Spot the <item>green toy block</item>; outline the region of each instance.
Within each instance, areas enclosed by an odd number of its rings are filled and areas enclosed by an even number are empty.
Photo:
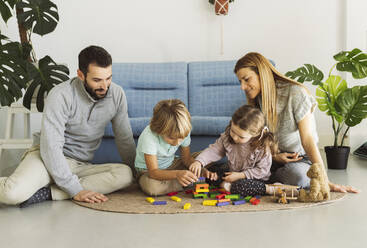
[[[225,198],[228,199],[234,200],[238,200],[240,196],[237,194],[229,194],[231,195],[226,195]]]
[[[245,198],[246,202],[249,202],[251,200],[252,196],[246,196]]]
[[[215,197],[221,193],[215,192],[211,193],[209,193],[210,198],[217,198]]]
[[[195,199],[203,198],[204,199],[208,198],[207,194],[194,194],[193,197]]]

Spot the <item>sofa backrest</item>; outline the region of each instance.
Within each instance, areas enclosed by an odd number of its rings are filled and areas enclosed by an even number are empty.
[[[211,62],[193,62],[188,64],[189,96],[189,109],[192,116],[192,121],[193,129],[192,134],[198,134],[217,135],[224,131],[230,120],[232,115],[237,108],[246,103],[246,97],[244,93],[240,88],[239,82],[233,71],[236,61],[215,61]]]
[[[177,98],[181,100],[187,105],[188,101],[187,76],[187,63],[183,62],[173,62],[171,63],[113,63],[112,68],[113,74],[112,81],[123,87],[128,103],[128,112],[134,136],[138,136],[149,123],[153,112],[153,108],[159,100]],[[105,136],[113,136],[111,123],[109,124],[105,131]]]

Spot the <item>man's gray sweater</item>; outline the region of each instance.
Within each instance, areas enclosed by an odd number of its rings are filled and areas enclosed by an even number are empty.
[[[122,88],[112,82],[106,96],[99,100],[93,99],[86,90],[82,81],[78,78],[74,78],[69,81],[60,84],[54,87],[48,95],[46,102],[42,121],[40,143],[40,150],[43,161],[48,171],[58,186],[65,191],[72,197],[83,189],[77,176],[72,173],[69,167],[65,156],[80,161],[88,161],[92,160],[94,153],[101,143],[106,125],[111,121],[117,147],[123,162],[133,168],[135,155],[135,145],[131,128],[128,117],[126,97]]]

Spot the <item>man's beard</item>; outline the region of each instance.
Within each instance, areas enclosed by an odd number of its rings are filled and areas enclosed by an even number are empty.
[[[91,97],[95,100],[99,100],[103,98],[107,95],[109,88],[108,86],[106,92],[103,96],[99,96],[95,93],[101,90],[103,91],[103,89],[97,89],[93,90],[88,84],[85,78],[84,83],[85,88]]]

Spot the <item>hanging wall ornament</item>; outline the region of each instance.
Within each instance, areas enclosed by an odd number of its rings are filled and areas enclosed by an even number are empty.
[[[214,5],[215,9],[216,16],[217,15],[227,15],[228,13],[228,11],[229,3],[235,1],[233,0],[209,0],[210,3]]]
[[[209,4],[210,3],[214,5],[216,15],[218,15],[223,16],[228,14],[228,11],[229,3],[235,1],[233,0],[209,0]],[[224,53],[224,29],[223,18],[221,21],[221,45],[220,52],[222,56]]]

